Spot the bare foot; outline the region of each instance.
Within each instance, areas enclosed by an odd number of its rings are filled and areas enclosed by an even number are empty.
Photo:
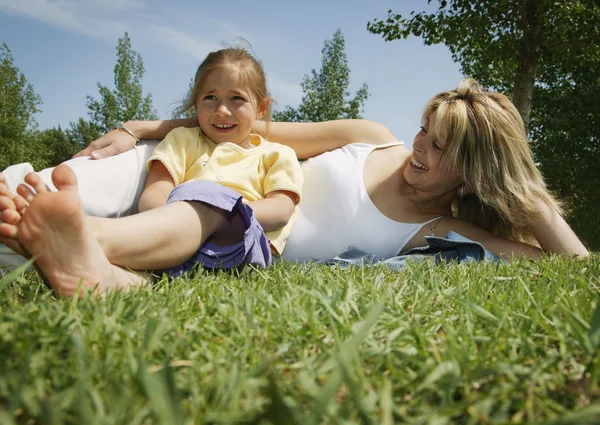
[[[21,213],[25,210],[27,203],[21,196],[13,194],[9,189],[4,176],[1,172],[0,174],[0,242],[4,244],[19,255],[29,258],[29,255],[19,242],[17,238],[17,225],[21,219]]]
[[[18,240],[18,225],[26,209],[38,193],[50,191],[39,175],[33,172],[27,174],[24,179],[31,187],[21,183],[17,188],[17,195],[10,191],[7,181],[3,173],[0,173],[0,242],[5,245],[18,254],[26,258],[32,257],[21,244]]]
[[[18,225],[18,240],[26,250],[36,257],[36,262],[54,290],[57,296],[71,296],[84,293],[89,290],[100,293],[115,289],[124,289],[145,283],[147,279],[143,273],[135,273],[113,265],[109,262],[84,217],[81,202],[79,198],[76,177],[68,166],[60,165],[52,172],[52,179],[59,192],[42,191],[34,197]]]

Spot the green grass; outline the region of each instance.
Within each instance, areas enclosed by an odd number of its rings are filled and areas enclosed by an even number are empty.
[[[285,264],[240,276],[200,274],[128,293],[114,293],[104,298],[56,299],[34,274],[0,283],[0,424],[177,424],[181,423],[340,424],[427,424],[524,423],[585,424],[600,423],[600,307],[594,315],[600,294],[600,255],[583,261],[550,258],[537,262],[517,261],[507,264],[440,265],[412,264],[407,270],[306,268]]]

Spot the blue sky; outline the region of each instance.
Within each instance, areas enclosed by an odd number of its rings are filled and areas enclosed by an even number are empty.
[[[357,90],[364,81],[368,84],[370,96],[365,105],[364,117],[381,122],[392,130],[396,136],[410,144],[420,124],[421,111],[428,99],[438,92],[455,87],[462,76],[445,46],[425,46],[419,38],[389,42],[366,31],[367,21],[386,18],[388,9],[406,16],[413,10],[420,11],[428,7],[426,0],[307,0],[290,2],[283,0],[244,1],[152,0],[0,0],[0,41],[8,44],[16,65],[43,99],[42,112],[35,116],[40,129],[65,126],[81,117],[87,118],[86,94],[98,98],[97,82],[112,87],[117,41],[127,31],[134,50],[141,54],[146,70],[143,82],[144,91],[152,94],[154,107],[161,118],[168,118],[183,95],[198,65],[208,52],[220,48],[222,42],[233,44],[240,36],[249,41],[256,57],[262,61],[267,72],[271,94],[281,108],[299,103],[303,94],[299,85],[303,76],[320,67],[322,43],[331,38],[337,28],[341,28],[346,41],[346,51],[351,72],[351,91]]]

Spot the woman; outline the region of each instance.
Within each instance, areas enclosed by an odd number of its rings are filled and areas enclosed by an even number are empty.
[[[481,243],[490,251],[505,258],[515,255],[538,257],[544,252],[586,257],[589,253],[561,216],[558,204],[547,191],[541,175],[534,164],[522,121],[513,104],[504,95],[483,91],[474,80],[464,80],[457,89],[439,94],[430,100],[425,109],[421,129],[415,138],[412,153],[385,128],[371,121],[348,120],[319,123],[272,123],[268,136],[270,140],[291,146],[302,159],[330,151],[303,164],[305,179],[302,204],[282,258],[289,260],[334,257],[350,245],[386,258],[413,247],[425,245],[425,235],[444,235],[451,230]],[[121,236],[107,241],[101,237],[115,222],[108,220],[96,220],[85,236],[88,246],[93,235],[100,235],[93,249],[95,258],[103,251],[100,267],[104,270],[108,263],[139,270],[163,268],[182,258],[181,242],[194,246],[195,232],[182,232],[176,229],[190,229],[194,221],[194,213],[176,219],[161,207],[154,210],[154,222],[163,226],[141,225],[143,214],[126,218]],[[162,138],[176,122],[129,122],[125,126],[139,138]],[[111,149],[135,141],[127,132],[113,130],[91,145],[83,154],[111,142]],[[11,226],[11,213],[3,213],[0,229],[5,237],[17,235],[4,230]],[[74,179],[60,173],[58,185],[73,191]],[[38,233],[36,239],[61,239],[61,234]],[[20,192],[33,207],[37,199],[30,193]],[[57,212],[47,207],[41,218],[49,219]],[[264,136],[265,129],[258,122],[255,131]],[[70,246],[78,242],[69,237]],[[35,189],[45,191],[39,183]],[[153,243],[154,238],[160,238],[160,243]]]

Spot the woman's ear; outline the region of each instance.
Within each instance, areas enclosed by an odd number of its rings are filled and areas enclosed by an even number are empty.
[[[257,119],[263,119],[268,112],[270,104],[271,104],[271,98],[267,97],[261,101],[258,106],[257,111]]]

